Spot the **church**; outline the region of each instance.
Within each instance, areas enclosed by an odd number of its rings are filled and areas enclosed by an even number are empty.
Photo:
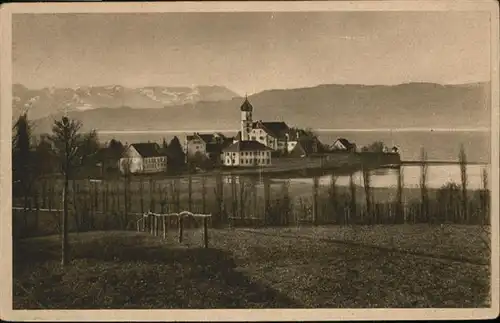
[[[241,128],[234,140],[233,144],[223,149],[222,158],[224,166],[246,166],[250,167],[255,166],[270,166],[272,155],[286,152],[290,129],[286,123],[282,122],[273,122],[253,121],[252,114],[254,109],[246,96],[245,100],[240,108],[241,114]]]
[[[240,107],[241,116],[240,121],[240,130],[230,146],[226,146],[222,151],[221,158],[223,165],[228,166],[267,166],[271,165],[271,158],[287,155],[293,157],[304,157],[321,151],[322,145],[316,137],[310,138],[304,135],[304,131],[289,127],[285,122],[279,121],[265,122],[261,120],[253,121],[253,107],[246,96],[244,101]]]
[[[246,96],[245,100],[240,108],[241,114],[241,129],[237,136],[237,140],[248,141],[256,141],[278,153],[284,153],[288,151],[288,141],[291,141],[290,134],[291,130],[285,122],[265,122],[261,120],[253,121],[252,112],[253,114],[253,107]]]

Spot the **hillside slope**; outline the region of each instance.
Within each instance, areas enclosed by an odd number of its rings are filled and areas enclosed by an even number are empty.
[[[284,120],[290,125],[315,128],[399,128],[403,127],[448,128],[460,127],[464,128],[488,127],[490,122],[490,85],[485,83],[465,85],[441,85],[426,83],[412,83],[393,86],[324,85],[308,88],[264,91],[248,97],[254,108],[254,120]],[[83,121],[85,129],[95,128],[101,130],[152,130],[227,129],[237,129],[239,125],[241,96],[227,100],[213,101],[198,101],[193,103],[168,106],[161,108],[138,108],[124,107],[112,109],[102,108],[70,112],[71,116]],[[48,131],[56,114],[36,121],[38,132]]]

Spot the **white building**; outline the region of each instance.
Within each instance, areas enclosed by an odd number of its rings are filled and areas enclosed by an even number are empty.
[[[275,151],[286,152],[288,149],[287,140],[290,129],[285,122],[264,122],[261,120],[254,122],[252,118],[253,107],[248,100],[246,97],[240,108],[241,112],[241,129],[239,134],[237,140],[248,141],[256,141],[270,148]]]
[[[259,166],[271,166],[271,153],[272,149],[256,141],[238,141],[223,149],[222,157],[223,165],[226,166],[254,167]]]
[[[166,171],[167,167],[167,156],[161,152],[160,146],[156,143],[136,143],[128,146],[119,162],[119,168],[122,173],[128,172],[133,173],[153,173]]]

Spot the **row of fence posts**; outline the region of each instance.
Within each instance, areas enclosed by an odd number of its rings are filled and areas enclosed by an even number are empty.
[[[77,195],[85,194],[84,201],[84,208],[89,207],[91,224],[93,224],[93,214],[102,213],[106,215],[108,211],[112,211],[120,207],[119,193],[109,189],[110,185],[105,183],[90,182],[84,192],[80,192],[80,187],[73,182],[73,192]],[[402,200],[403,181],[401,169],[398,168],[396,200],[392,203],[396,204],[396,210],[388,210],[395,216],[394,223],[415,223],[420,216],[416,213],[428,213],[425,208],[420,212],[411,208],[407,209]],[[55,190],[53,186],[46,187],[47,182],[43,180],[41,194],[35,193],[34,198],[35,209],[37,213],[35,221],[37,227],[38,219],[38,209],[48,207],[49,213],[54,207]],[[224,190],[222,176],[219,172],[216,176],[215,199],[216,203],[215,212],[217,222],[225,223],[229,219],[224,204]],[[271,186],[269,177],[263,177],[264,195],[264,225],[277,220],[281,223],[288,222],[270,218],[271,200]],[[318,225],[318,217],[321,204],[319,200],[319,176],[313,176],[311,212],[312,212],[312,225]],[[233,216],[239,215],[243,219],[244,213],[241,194],[244,190],[241,186],[239,192],[236,185],[231,184],[231,203]],[[365,169],[363,176],[367,206],[366,212],[362,212],[369,216],[372,212],[379,213],[376,205],[372,205],[373,200],[371,196],[370,179],[369,171]],[[344,217],[347,221],[357,214],[356,188],[351,174],[349,182],[350,204]],[[171,192],[171,198],[174,204],[174,211],[179,212],[180,208],[180,186],[179,179],[175,179],[170,186]],[[424,200],[422,204],[428,203],[427,199],[426,178],[426,168],[423,168],[421,183],[422,196]],[[188,180],[188,210],[192,211],[193,200],[192,195],[192,177],[189,173]],[[140,197],[141,214],[144,213],[144,182],[141,178],[139,189]],[[206,203],[206,178],[202,175],[202,191],[203,213],[205,213]],[[252,194],[254,198],[250,208],[257,209],[257,188],[254,178]],[[151,204],[149,209],[154,212],[154,205],[155,199],[154,195],[155,187],[150,179]],[[130,205],[131,195],[125,192],[125,218],[130,211]],[[236,183],[237,176],[231,175],[231,183]],[[487,177],[484,181],[484,191],[487,186]],[[125,190],[130,187],[127,181]],[[458,221],[457,216],[453,215],[453,219]],[[162,213],[165,205],[161,204]],[[486,208],[488,201],[484,201],[485,207]],[[465,168],[463,177],[466,178]],[[89,198],[90,206],[86,203]],[[103,187],[99,193],[99,186]],[[103,205],[99,211],[99,204]],[[164,187],[165,193],[168,187]],[[181,218],[178,222],[184,222]],[[422,222],[426,219],[418,219]],[[73,199],[74,204],[77,201]]]
[[[179,213],[162,214],[158,214],[150,212],[145,213],[142,218],[137,221],[137,232],[148,232],[154,236],[160,236],[160,227],[159,220],[161,217],[161,228],[163,231],[163,238],[165,241],[167,237],[168,227],[168,223],[167,218],[171,218],[173,217],[177,218],[178,228],[178,242],[183,243],[184,227],[183,223],[185,218],[195,218],[199,217],[203,219],[203,243],[205,248],[208,248],[209,243],[208,226],[208,219],[211,218],[211,214],[194,214],[188,211],[184,211]]]

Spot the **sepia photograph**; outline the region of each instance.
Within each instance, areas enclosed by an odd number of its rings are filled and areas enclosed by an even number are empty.
[[[498,316],[498,188],[499,158],[498,5],[493,1],[425,1],[219,2],[16,4],[2,6],[1,132],[2,264],[2,319],[143,320],[295,320],[328,319],[485,318]]]

